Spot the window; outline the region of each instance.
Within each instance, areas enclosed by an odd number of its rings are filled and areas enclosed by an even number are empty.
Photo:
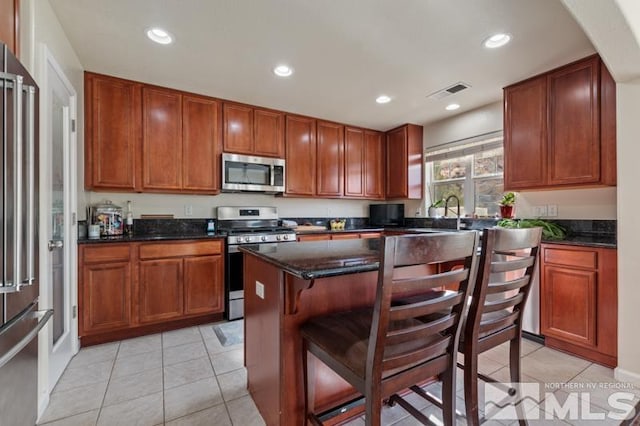
[[[461,214],[469,216],[475,214],[480,217],[493,216],[499,213],[498,202],[501,198],[503,193],[503,172],[504,162],[502,138],[502,132],[497,132],[466,140],[435,147],[427,151],[425,156],[426,162],[426,180],[429,191],[427,198],[427,207],[437,200],[445,199],[451,195],[455,195],[460,199],[461,207]]]

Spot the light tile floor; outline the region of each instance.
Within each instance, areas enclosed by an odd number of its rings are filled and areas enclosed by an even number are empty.
[[[74,357],[51,395],[50,404],[38,424],[47,426],[144,425],[191,425],[242,426],[265,425],[246,389],[246,372],[243,366],[243,344],[223,348],[209,324],[118,342],[84,348]],[[640,398],[640,383],[633,384],[633,389],[605,388],[602,384],[615,384],[612,370],[523,339],[522,378],[524,382],[540,383],[545,397],[524,407],[528,415],[538,413],[540,419],[529,424],[616,425],[621,420],[605,419],[584,420],[586,413],[595,416],[610,408],[607,399],[612,392],[632,390],[634,406]],[[501,380],[508,380],[508,348],[504,345],[480,355],[480,371]],[[403,409],[397,405],[383,408],[383,424],[399,426],[420,424]],[[577,414],[583,420],[571,420],[571,411],[562,420],[554,417],[553,400],[563,404],[567,398],[577,398],[581,401],[572,405],[581,409]],[[438,423],[442,415],[438,408],[412,394],[409,401]],[[464,399],[461,370],[458,375],[458,410],[464,412]],[[517,424],[517,422],[492,420],[485,424],[492,425]],[[438,396],[442,388],[439,384],[434,384],[427,389]],[[349,422],[350,426],[364,425],[364,418],[358,418]],[[480,406],[482,411],[484,392],[480,385]],[[457,424],[466,424],[461,417]],[[555,384],[547,389],[544,384]]]

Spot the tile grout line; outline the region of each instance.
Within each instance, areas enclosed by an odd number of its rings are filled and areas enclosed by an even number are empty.
[[[209,359],[216,383],[220,391],[220,394],[228,417],[231,424],[233,425],[233,420],[231,416],[230,411],[223,393],[222,388],[218,379],[218,376],[213,365],[212,359],[207,346],[203,335],[200,326],[198,326],[198,331],[200,334],[202,342],[205,346],[205,351],[206,349],[208,359]]]
[[[164,360],[164,346],[163,342],[164,336],[164,332],[160,332],[160,349],[161,365],[162,387],[162,409],[163,413],[162,414],[163,418],[162,422],[163,426],[166,422],[165,391],[165,380],[164,367],[165,369]]]
[[[96,419],[95,424],[97,426],[98,422],[99,422],[103,407],[104,407],[104,403],[106,399],[106,396],[111,380],[120,349],[121,345],[121,341],[118,341],[118,344],[115,356],[113,360],[112,368],[107,381],[107,385],[105,389],[103,397],[99,408],[98,415]]]

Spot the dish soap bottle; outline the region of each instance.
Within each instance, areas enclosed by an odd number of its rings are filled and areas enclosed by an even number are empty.
[[[127,201],[127,209],[125,225],[125,235],[129,236],[133,236],[133,214],[131,205],[131,201]]]

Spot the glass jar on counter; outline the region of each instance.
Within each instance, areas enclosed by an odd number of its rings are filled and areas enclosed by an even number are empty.
[[[122,207],[115,205],[110,200],[105,200],[103,203],[95,205],[91,207],[91,224],[100,225],[100,236],[119,236],[123,235],[124,228],[123,213]]]

